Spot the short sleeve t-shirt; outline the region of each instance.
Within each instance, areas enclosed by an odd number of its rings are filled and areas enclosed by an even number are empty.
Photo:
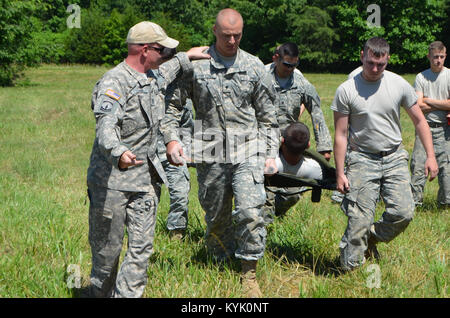
[[[275,158],[278,172],[292,175],[297,176],[302,178],[319,180],[323,179],[322,173],[322,169],[319,163],[312,158],[304,157],[295,165],[291,165],[287,163],[284,157],[280,151],[279,156]]]
[[[341,84],[338,88],[331,106],[331,110],[344,114],[349,115],[349,146],[353,149],[364,152],[374,153],[391,150],[397,146],[402,142],[400,118],[400,106],[408,109],[417,103],[417,95],[411,85],[400,76],[389,71],[384,71],[382,76],[378,81],[374,82],[367,81],[363,78],[361,73]]]
[[[360,73],[361,73],[363,69],[362,66],[360,66],[358,67],[351,72],[348,76],[348,79],[350,79],[354,77]]]
[[[433,72],[430,68],[418,74],[415,81],[414,85],[416,92],[422,92],[425,97],[441,100],[446,100],[450,98],[450,69],[445,67],[442,71],[438,73]],[[437,110],[424,114],[427,121],[437,123],[446,123],[447,121],[446,117],[447,111]]]

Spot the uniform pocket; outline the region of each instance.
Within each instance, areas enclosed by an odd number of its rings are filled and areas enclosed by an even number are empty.
[[[252,170],[252,174],[254,181],[254,182],[259,184],[264,183],[264,175],[262,171],[259,170],[261,169],[254,169],[256,170]]]
[[[231,97],[235,106],[239,108],[249,107],[251,105],[252,95],[254,87],[254,83],[250,79],[248,76],[241,76],[238,81],[232,80],[228,85],[227,90],[230,90]]]
[[[345,194],[345,198],[350,201],[352,202],[356,202],[357,201],[359,189],[357,189],[350,187],[350,190]]]
[[[127,223],[129,230],[129,242],[130,246],[144,248],[149,242],[149,240],[152,241],[151,236],[152,236],[156,217],[156,203],[155,199],[147,195],[143,197],[139,196],[129,204],[127,208]]]
[[[122,123],[121,135],[123,138],[131,136],[137,129],[138,128],[138,124],[137,123],[134,119],[130,118],[125,118]]]

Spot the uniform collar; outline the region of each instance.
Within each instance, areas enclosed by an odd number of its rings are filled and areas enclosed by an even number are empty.
[[[132,77],[138,82],[139,82],[140,86],[144,86],[149,84],[150,80],[148,78],[146,73],[142,73],[137,71],[128,65],[124,59],[123,64],[123,66]]]
[[[217,52],[215,44],[213,44],[210,48],[208,53],[212,56],[211,57],[210,61],[212,66],[217,69],[226,69],[226,68],[222,62]],[[246,72],[246,68],[245,67],[241,67],[241,58],[242,56],[240,47],[239,49],[238,47],[236,59],[233,65],[228,69],[227,70],[227,74],[232,73],[242,72]]]
[[[276,88],[281,88],[276,78],[277,77],[276,70],[276,66],[273,62],[270,68],[270,72],[272,76],[272,80]],[[300,79],[296,76],[295,71],[291,74],[291,86],[284,89],[290,89],[297,88],[297,85],[298,87],[300,83]]]

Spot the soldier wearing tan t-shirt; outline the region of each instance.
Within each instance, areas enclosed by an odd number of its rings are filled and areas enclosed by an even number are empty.
[[[348,217],[348,225],[340,243],[340,258],[342,269],[346,271],[352,270],[362,265],[367,258],[380,258],[375,243],[382,242],[389,242],[406,229],[413,216],[414,210],[408,167],[409,153],[403,148],[400,124],[400,107],[404,108],[414,123],[415,128],[425,147],[427,155],[424,172],[432,179],[437,175],[437,166],[430,133],[425,119],[417,104],[417,97],[412,87],[399,75],[385,70],[389,59],[389,45],[384,39],[376,37],[367,41],[361,54],[363,71],[352,79],[346,81],[338,87],[331,108],[334,112],[335,132],[335,143],[334,148],[336,168],[337,189],[345,195],[340,207]],[[386,209],[380,220],[374,222],[375,208],[380,195],[385,203]],[[348,142],[349,147],[346,172],[343,171]]]
[[[450,111],[450,70],[444,66],[446,55],[446,48],[441,41],[435,41],[429,45],[429,52],[427,56],[430,62],[430,68],[418,74],[415,81],[415,89],[418,96],[418,103],[428,122],[432,136],[434,149],[439,168],[438,178],[439,186],[437,197],[438,203],[443,206],[450,206],[450,127],[448,123]],[[423,192],[426,182],[426,178],[423,172],[423,163],[426,157],[425,152],[420,139],[416,136],[414,147],[411,160],[411,185],[415,203],[417,205],[422,205],[423,201]]]

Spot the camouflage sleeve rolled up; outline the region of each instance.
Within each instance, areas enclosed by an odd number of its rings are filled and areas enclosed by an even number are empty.
[[[304,78],[305,98],[304,105],[311,117],[314,135],[316,143],[316,151],[321,152],[327,151],[331,152],[333,148],[331,136],[327,127],[323,113],[321,109],[321,104],[319,96],[316,90],[312,84]]]

